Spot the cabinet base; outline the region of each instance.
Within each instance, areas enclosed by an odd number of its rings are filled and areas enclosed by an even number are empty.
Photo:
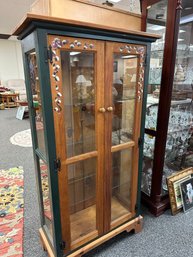
[[[166,198],[160,199],[160,201],[156,203],[151,200],[150,196],[148,196],[144,193],[142,193],[142,203],[146,206],[147,206],[148,209],[150,213],[157,217],[163,214],[166,210],[170,208],[170,205],[169,196],[164,197]]]
[[[135,233],[139,233],[142,230],[143,218],[142,216],[138,216],[138,217],[124,224],[119,227],[100,237],[89,243],[83,247],[66,256],[71,257],[80,257],[84,254],[96,247],[107,241],[117,235],[124,231],[131,232],[129,231],[134,230]],[[45,250],[48,252],[48,256],[51,257],[56,257],[51,247],[50,246],[46,236],[42,228],[40,228],[39,233],[40,233],[40,237],[43,248]]]

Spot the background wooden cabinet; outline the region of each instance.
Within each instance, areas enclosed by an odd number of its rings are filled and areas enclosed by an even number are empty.
[[[193,3],[189,1],[185,0],[180,1],[176,0],[142,0],[143,24],[143,29],[149,32],[155,31],[163,37],[152,45],[150,65],[150,75],[148,85],[149,90],[147,100],[146,125],[146,131],[144,153],[145,157],[144,162],[143,177],[142,186],[144,203],[148,206],[150,211],[156,216],[162,214],[166,209],[170,207],[168,192],[166,181],[166,177],[185,168],[192,166],[192,139],[193,135],[192,126],[193,117],[192,94],[192,29],[193,25],[192,18],[186,19],[192,16]]]

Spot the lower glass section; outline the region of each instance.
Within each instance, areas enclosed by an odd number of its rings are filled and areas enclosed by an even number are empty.
[[[51,202],[50,189],[48,177],[48,168],[46,164],[41,160],[40,161],[40,165],[41,179],[41,183],[43,202],[43,206],[44,218],[45,224],[48,230],[52,238],[53,236],[53,230],[52,226],[53,218],[51,206]]]
[[[130,212],[131,194],[131,185],[132,163],[132,157],[133,159],[132,149],[126,149],[128,150],[124,150],[112,153],[112,189],[111,210],[111,221],[113,221],[117,219]]]
[[[68,180],[69,200],[70,214],[71,236],[71,240],[72,242],[83,237],[96,230],[96,158],[91,158],[93,159],[88,159],[68,166]]]

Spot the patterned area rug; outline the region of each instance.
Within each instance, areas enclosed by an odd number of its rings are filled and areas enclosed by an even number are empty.
[[[10,141],[12,144],[24,147],[32,147],[31,131],[30,129],[26,130],[25,130],[17,133],[13,135],[10,139]]]
[[[8,170],[0,170],[0,257],[22,257],[23,255],[23,207],[24,203],[23,196],[23,167],[15,167],[17,168],[12,168]]]

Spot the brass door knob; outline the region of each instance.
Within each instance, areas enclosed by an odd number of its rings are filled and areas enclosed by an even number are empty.
[[[113,110],[113,107],[109,106],[111,107],[107,107],[107,111],[110,112],[114,111]]]
[[[106,111],[104,107],[100,107],[102,108],[99,108],[99,112],[103,113],[107,112]]]

